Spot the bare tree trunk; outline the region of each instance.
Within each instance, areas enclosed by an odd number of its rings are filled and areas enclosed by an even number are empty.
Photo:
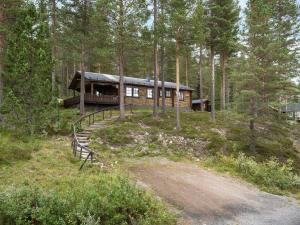
[[[158,53],[157,34],[157,0],[154,0],[153,5],[154,3],[154,52],[153,50],[154,56],[154,93],[153,110],[153,116],[156,117],[158,116]]]
[[[179,41],[177,37],[176,42],[176,127],[177,131],[181,129],[180,122],[180,100],[179,102],[180,96],[180,66],[179,51],[180,49],[179,45]]]
[[[68,97],[70,94],[69,86],[70,82],[69,69],[69,65],[67,64],[66,70],[66,74],[67,78],[66,79],[66,91]]]
[[[226,60],[226,56],[224,52],[221,55],[221,70],[222,74],[221,81],[221,110],[225,110],[226,106],[226,64],[225,66]]]
[[[163,44],[163,40],[162,40],[161,57],[161,69],[162,85],[162,113],[165,114],[166,112],[166,99],[165,82],[165,71],[164,64],[165,54],[165,50]]]
[[[0,32],[0,109],[3,103],[3,81],[4,65],[3,66],[4,58],[4,36],[2,32]],[[4,24],[4,3],[0,3],[0,24]],[[1,119],[1,113],[0,115],[0,121]]]
[[[81,55],[81,61],[80,65],[81,73],[80,92],[80,114],[81,116],[85,115],[85,69],[84,50],[84,46],[82,46]]]
[[[230,87],[228,78],[226,75],[226,88],[225,86],[226,94],[226,107],[229,111],[230,107]]]
[[[56,82],[56,53],[57,49],[56,48],[56,0],[51,0],[51,27],[52,43],[52,47],[51,51],[52,53],[52,57],[54,61],[53,67],[52,70],[51,78],[52,90],[52,96],[56,95],[55,94]]]
[[[250,120],[249,129],[250,127],[250,141],[249,146],[250,150],[254,155],[256,152],[256,142],[255,125],[255,119],[257,116],[257,106],[256,97],[252,97],[251,99],[250,106],[250,113],[252,117]]]
[[[186,82],[186,86],[189,86],[189,76],[188,71],[189,73],[188,69],[188,65],[189,61],[188,55],[186,55],[185,60],[185,70]]]
[[[119,78],[120,76],[119,84],[119,88],[120,108],[120,118],[121,120],[125,119],[125,108],[124,89],[124,36],[124,9],[123,0],[119,0],[119,8],[120,12],[119,25],[119,34],[118,32],[120,46],[119,47]]]
[[[199,60],[199,96],[201,100],[203,100],[203,81],[202,66],[202,46],[200,46],[199,51],[200,51]],[[201,102],[201,110],[203,113],[204,109],[204,105],[203,102]]]
[[[215,51],[214,46],[211,46],[211,53],[210,57],[211,67],[211,118],[214,123],[216,119],[215,102],[215,61],[214,63]]]

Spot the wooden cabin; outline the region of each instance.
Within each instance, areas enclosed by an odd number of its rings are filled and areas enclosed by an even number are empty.
[[[300,103],[291,103],[289,104],[288,104],[284,106],[282,106],[280,112],[287,115],[287,119],[288,118],[292,120],[300,121]]]
[[[104,74],[88,72],[85,72],[85,104],[90,105],[96,105],[100,106],[105,105],[119,105],[119,76],[115,75]],[[154,81],[149,79],[144,79],[125,76],[124,79],[125,104],[132,104],[138,106],[153,106],[154,86]],[[67,107],[78,105],[80,100],[80,87],[81,73],[77,71],[70,84],[69,89],[73,90],[73,97],[64,100],[64,106]],[[184,109],[190,110],[192,106],[192,93],[193,89],[183,85],[180,85],[180,107]],[[166,107],[174,107],[176,104],[176,83],[170,82],[165,82]],[[162,98],[161,81],[158,81],[159,92],[158,99],[158,105],[161,106],[162,102]]]
[[[210,112],[211,110],[210,101],[207,99],[194,99],[196,100],[192,100],[192,109],[195,111],[201,111],[201,106],[203,105],[204,112],[205,111],[206,111]]]

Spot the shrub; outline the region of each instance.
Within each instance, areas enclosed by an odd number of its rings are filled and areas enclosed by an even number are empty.
[[[27,137],[21,136],[19,136],[15,137],[5,133],[0,133],[0,165],[4,163],[10,163],[14,161],[23,160],[29,160],[31,157],[32,152],[36,151],[39,149],[40,145],[39,146],[39,141],[28,136]]]
[[[280,194],[286,191],[300,191],[300,178],[294,171],[293,162],[289,160],[285,163],[281,163],[275,158],[271,158],[263,162],[256,162],[254,157],[247,157],[244,153],[240,153],[236,158],[232,156],[227,156],[211,157],[206,161],[206,165],[215,168],[220,171],[227,171],[242,177],[249,181],[258,185],[264,189],[273,193]]]
[[[241,153],[235,161],[235,165],[237,170],[244,175],[248,177],[256,183],[260,184],[264,186],[276,190],[277,189],[281,190],[285,190],[300,189],[300,177],[293,173],[294,168],[293,167],[293,162],[290,160],[287,161],[287,163],[280,163],[276,158],[272,158],[264,162],[260,163],[256,162],[252,157],[248,157]]]
[[[157,200],[132,184],[128,179],[117,176],[113,176],[105,174],[102,174],[97,177],[91,177],[87,179],[83,177],[74,179],[67,180],[61,184],[60,190],[49,190],[34,186],[26,186],[19,188],[12,188],[0,194],[0,224],[18,224],[22,225],[31,224],[64,225],[79,224],[94,225],[99,224],[103,225],[128,224],[151,224],[162,225],[175,224],[175,217],[169,214],[166,210]]]

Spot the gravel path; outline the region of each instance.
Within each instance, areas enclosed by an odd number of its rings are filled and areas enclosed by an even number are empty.
[[[157,195],[172,205],[180,211],[184,220],[181,224],[202,225],[200,224],[213,225],[295,225],[300,225],[300,205],[295,200],[262,192],[252,186],[233,178],[202,169],[193,165],[182,163],[177,163],[162,159],[134,165],[130,169],[131,173],[135,176],[139,184],[154,191]]]

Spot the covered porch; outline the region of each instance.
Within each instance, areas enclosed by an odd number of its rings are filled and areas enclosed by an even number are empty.
[[[104,83],[91,81],[87,81],[85,87],[85,93],[84,100],[85,104],[102,105],[118,105],[119,103],[119,92],[118,85],[116,84]],[[78,82],[76,86],[77,87],[71,88],[72,86],[71,84],[69,89],[73,89],[73,97],[64,100],[64,106],[66,107],[70,107],[76,105],[80,103],[80,82]]]

